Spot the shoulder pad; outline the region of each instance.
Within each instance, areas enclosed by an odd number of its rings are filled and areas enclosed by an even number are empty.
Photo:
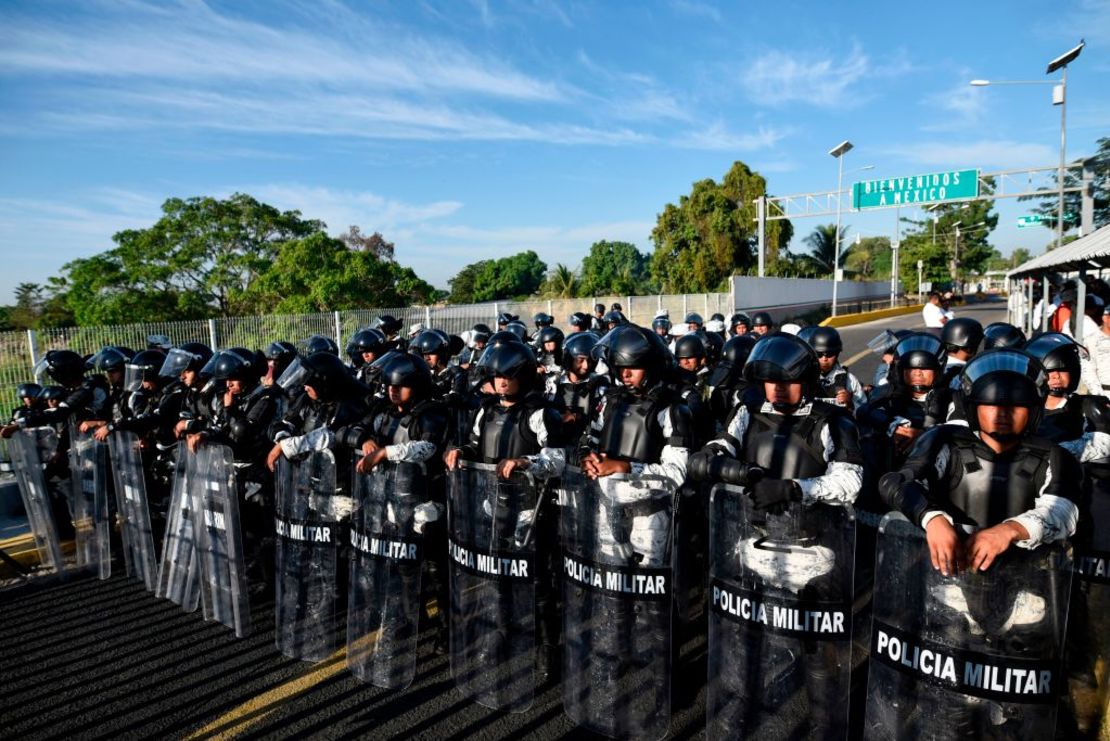
[[[1110,432],[1110,401],[1106,397],[1093,395],[1084,395],[1082,403],[1083,415],[1095,431],[1104,432]]]

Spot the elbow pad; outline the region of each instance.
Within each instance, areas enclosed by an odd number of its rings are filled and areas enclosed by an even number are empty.
[[[906,481],[901,473],[894,472],[884,475],[879,481],[879,492],[882,500],[888,507],[903,514],[916,524],[920,524],[922,517],[929,508],[928,491],[922,484],[914,480]]]

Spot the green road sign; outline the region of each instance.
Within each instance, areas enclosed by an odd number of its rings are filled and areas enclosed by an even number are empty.
[[[853,184],[852,195],[852,207],[856,209],[910,205],[979,197],[978,170],[973,169],[895,178],[862,181]]]
[[[1020,228],[1024,228],[1041,224],[1045,220],[1045,216],[1033,214],[1035,215],[1030,215],[1022,216],[1018,218],[1017,226]]]

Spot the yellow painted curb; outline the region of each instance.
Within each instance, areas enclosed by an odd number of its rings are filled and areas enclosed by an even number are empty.
[[[824,327],[844,327],[880,319],[907,315],[922,311],[923,305],[913,305],[909,306],[890,308],[861,313],[847,314],[827,318],[819,324]]]

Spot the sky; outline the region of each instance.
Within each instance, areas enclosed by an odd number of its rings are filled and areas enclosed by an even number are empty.
[[[1110,135],[1110,0],[896,3],[749,2],[520,0],[232,2],[7,2],[0,7],[0,303],[8,303],[18,282],[44,283],[68,261],[110,249],[115,231],[152,225],[167,197],[249,195],[323,221],[336,236],[353,224],[395,242],[397,259],[440,288],[468,262],[533,249],[548,263],[576,267],[595,240],[628,240],[647,252],[657,214],[703,178],[720,179],[736,159],[765,175],[772,195],[835,190],[838,164],[827,151],[846,138],[856,147],[844,157],[844,182],[967,168],[985,172],[1057,165],[1061,109],[1051,105],[1051,85],[969,87],[969,79],[1044,80],[1047,62],[1085,38],[1088,46],[1068,70],[1068,160],[1093,152],[1097,138]],[[990,240],[1004,255],[1021,246],[1038,255],[1053,236],[1046,228],[1016,228],[1030,204],[999,200],[1000,225]],[[849,236],[892,235],[895,211],[845,213]],[[795,219],[795,250],[801,238],[826,218]]]

